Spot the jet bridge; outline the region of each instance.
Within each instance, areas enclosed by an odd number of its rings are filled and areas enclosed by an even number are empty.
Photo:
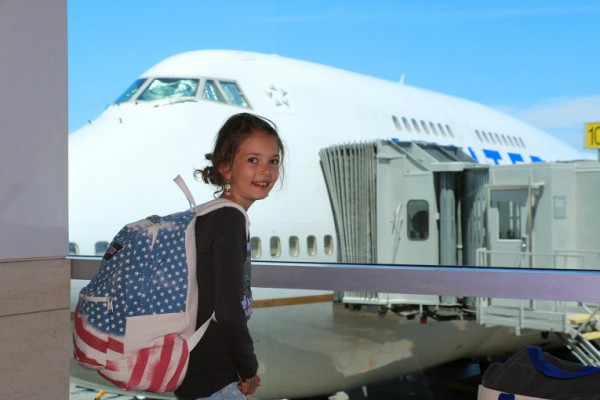
[[[322,169],[328,189],[337,230],[339,262],[360,263],[528,268],[585,269],[600,270],[600,214],[596,210],[600,192],[600,163],[592,161],[523,164],[508,166],[479,165],[457,147],[418,142],[382,141],[331,146],[320,151]],[[352,308],[376,308],[380,313],[390,310],[409,317],[420,315],[441,319],[474,318],[482,324],[512,326],[518,332],[523,329],[535,329],[557,333],[578,358],[586,364],[600,366],[600,354],[595,343],[600,339],[600,305],[571,302],[505,299],[362,292],[344,292],[338,294],[339,299]]]

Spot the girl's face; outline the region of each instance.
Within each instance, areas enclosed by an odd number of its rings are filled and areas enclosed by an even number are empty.
[[[228,198],[248,210],[254,201],[266,198],[273,187],[278,178],[280,157],[278,144],[275,138],[261,131],[255,131],[240,144],[232,164],[223,165],[220,169],[222,175],[231,185],[231,194]]]

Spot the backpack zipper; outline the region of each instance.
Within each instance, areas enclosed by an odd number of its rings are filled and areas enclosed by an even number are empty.
[[[100,303],[104,302],[107,303],[107,308],[108,312],[112,313],[113,311],[113,298],[109,296],[104,297],[90,296],[80,293],[79,297],[84,300],[87,301],[93,302]]]

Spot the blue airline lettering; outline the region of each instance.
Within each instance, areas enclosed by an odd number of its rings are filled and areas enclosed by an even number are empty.
[[[478,158],[475,153],[471,147],[468,147],[468,150],[472,158],[478,163],[479,163],[479,162]]]
[[[494,161],[495,165],[499,165],[501,163],[499,162],[502,158],[499,152],[494,150],[484,149],[482,149],[486,158]]]
[[[508,155],[512,163],[512,164],[516,164],[520,162],[520,163],[524,163],[524,159],[523,159],[522,155],[515,153],[510,153],[509,151]]]
[[[540,158],[536,156],[530,155],[531,161],[535,163],[540,162],[544,161]]]

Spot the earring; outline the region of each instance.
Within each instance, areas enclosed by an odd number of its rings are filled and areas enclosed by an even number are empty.
[[[226,181],[223,187],[224,191],[224,195],[226,196],[230,196],[231,194],[231,187],[229,181]]]

